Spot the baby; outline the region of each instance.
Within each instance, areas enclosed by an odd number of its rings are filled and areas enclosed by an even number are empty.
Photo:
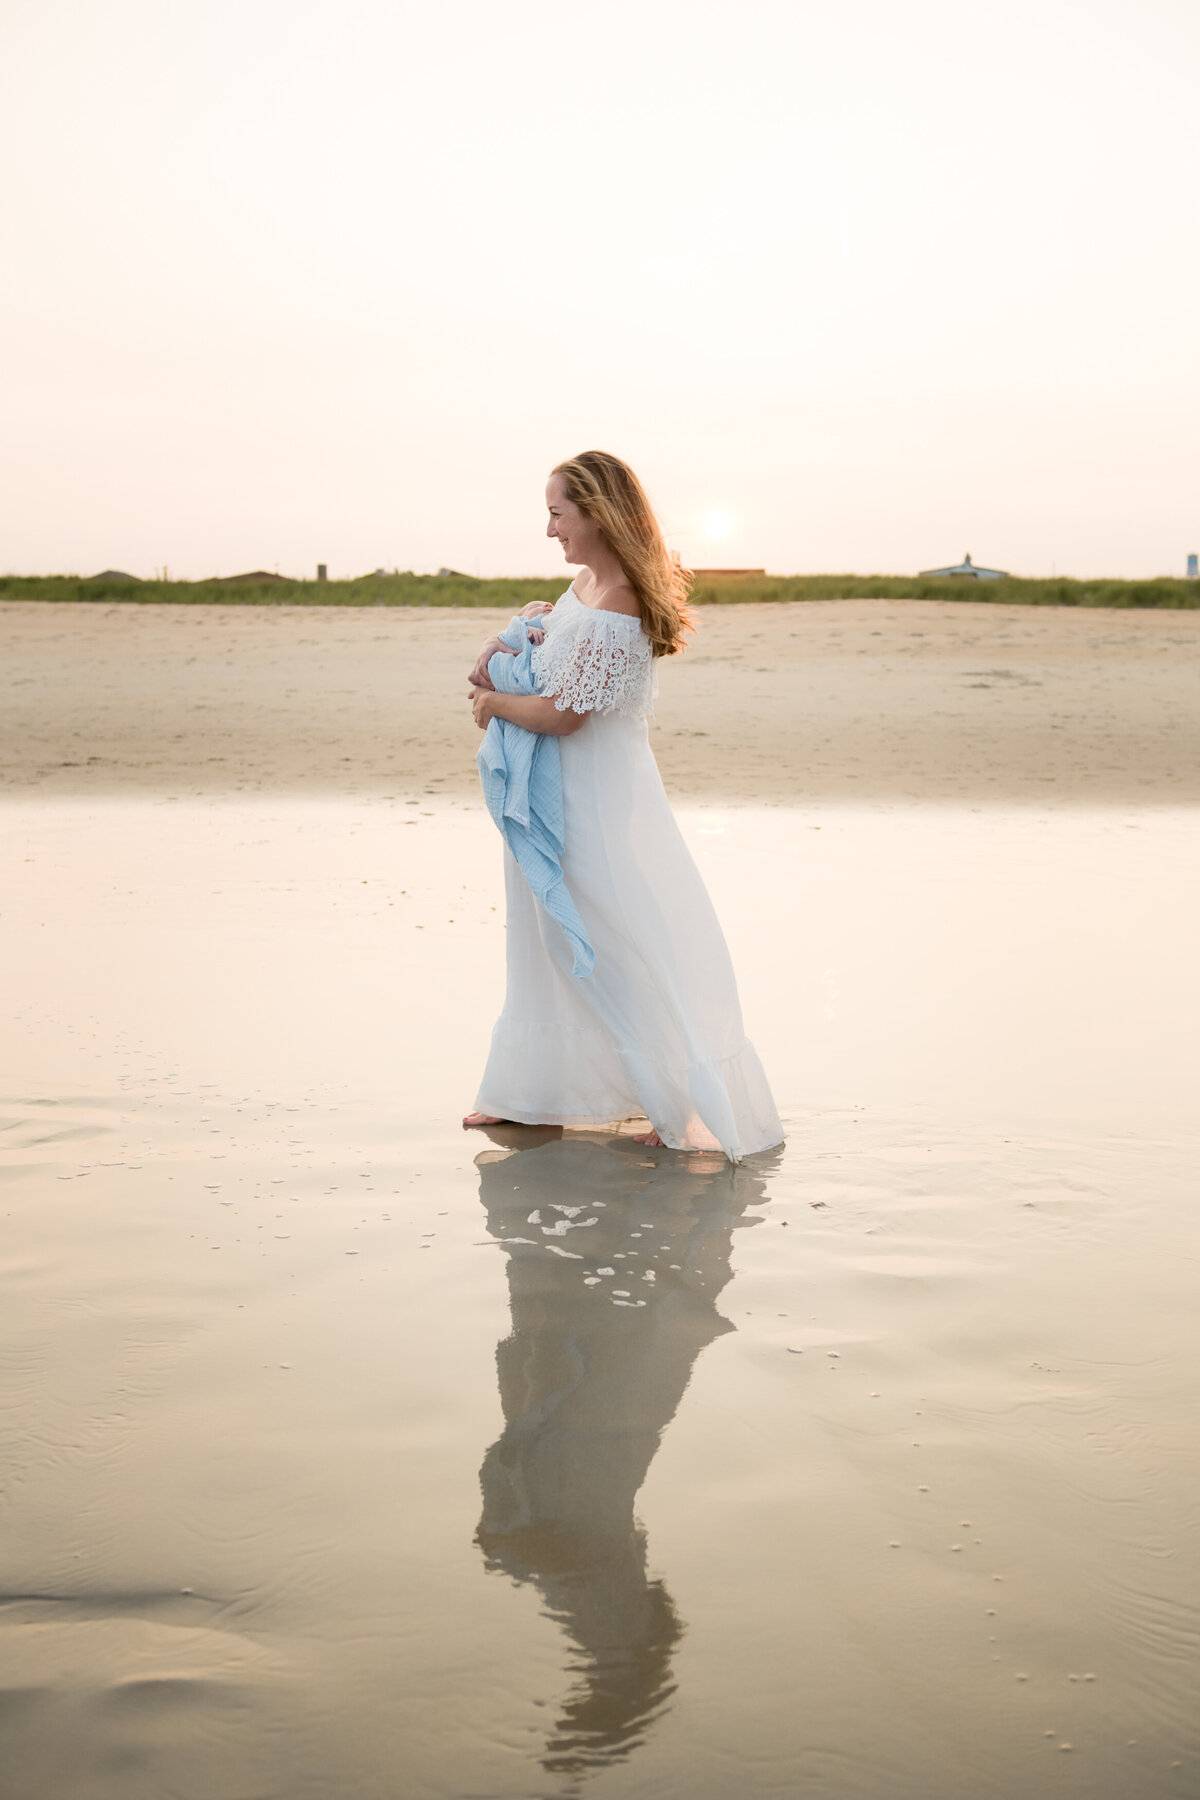
[[[494,636],[485,643],[469,678],[471,686],[492,689],[493,685],[487,672],[487,664],[498,649],[510,654],[517,654]],[[531,601],[516,615],[527,620],[535,619],[554,611],[553,604],[545,601]],[[544,641],[545,633],[539,626],[529,627],[528,636],[532,643],[539,645]]]
[[[526,619],[533,619],[554,611],[553,603],[542,601],[532,601],[525,607],[521,611],[517,616]],[[535,627],[529,630],[528,635],[531,642],[538,644],[543,643],[545,634],[541,628]]]

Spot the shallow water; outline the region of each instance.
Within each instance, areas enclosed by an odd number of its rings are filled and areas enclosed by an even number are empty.
[[[7,805],[4,988],[19,1028],[5,1058],[0,1587],[0,1789],[6,1800],[409,1800],[571,1795],[962,1800],[963,1795],[1190,1796],[1197,1791],[1198,1518],[1195,1095],[1200,855],[1188,812],[981,813],[929,808],[695,811],[684,820],[734,944],[749,1027],[775,1083],[789,1142],[744,1166],[639,1149],[628,1134],[460,1133],[503,980],[498,846],[477,809],[391,803],[145,803]]]

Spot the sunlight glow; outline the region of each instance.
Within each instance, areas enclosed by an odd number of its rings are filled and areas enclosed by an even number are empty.
[[[547,468],[587,442],[629,460],[692,561],[798,571],[917,572],[963,555],[1025,574],[1148,575],[1178,569],[1198,544],[1194,444],[1200,385],[1195,312],[1200,233],[1191,229],[1200,164],[1200,6],[1193,0],[859,0],[852,6],[669,0],[601,9],[476,0],[426,7],[369,0],[12,0],[0,9],[0,160],[22,172],[4,191],[5,284],[0,306],[2,573],[118,570],[188,579],[260,569],[348,578],[378,567],[560,575],[563,553],[545,534],[540,504]],[[605,109],[604,175],[588,187],[587,242],[621,272],[552,291],[545,192],[547,104],[578,73],[584,116]],[[463,502],[464,443],[489,478]],[[637,20],[637,55],[623,30],[596,30],[609,17]]]

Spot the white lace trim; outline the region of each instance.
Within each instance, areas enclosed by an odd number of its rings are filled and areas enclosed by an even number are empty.
[[[651,709],[655,684],[651,646],[639,619],[628,615],[586,607],[570,589],[546,620],[546,639],[532,654],[541,694],[555,699],[557,710],[614,712],[627,717],[645,717]]]

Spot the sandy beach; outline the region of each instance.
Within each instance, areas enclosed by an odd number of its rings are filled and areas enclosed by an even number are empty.
[[[1200,533],[1196,473],[1200,5],[1174,0],[971,5],[401,6],[370,0],[23,4],[5,12],[0,647],[0,1800],[1200,1800]],[[557,720],[530,694],[499,711],[565,731],[532,765],[529,738],[491,735],[484,804],[468,675],[513,614],[568,597],[542,668],[621,716]]]
[[[1079,610],[962,603],[847,601],[699,609],[694,645],[662,666],[655,746],[669,791],[681,799],[794,802],[817,799],[1192,803],[1200,799],[1200,613]],[[437,609],[137,606],[0,602],[5,721],[4,790],[69,795],[166,792],[179,797],[227,792],[476,795],[464,677],[483,637],[508,622],[505,614]]]
[[[850,602],[703,612],[695,650],[664,671],[655,742],[669,790],[731,941],[748,1027],[772,1079],[788,1142],[746,1164],[639,1149],[630,1132],[460,1131],[504,985],[499,841],[479,802],[463,681],[485,614],[4,605],[1,976],[9,1021],[1,1073],[5,1197],[0,1572],[0,1792],[5,1800],[865,1800],[1193,1800],[1200,1776],[1194,1685],[1200,1638],[1195,1022],[1200,1012],[1200,616]]]

